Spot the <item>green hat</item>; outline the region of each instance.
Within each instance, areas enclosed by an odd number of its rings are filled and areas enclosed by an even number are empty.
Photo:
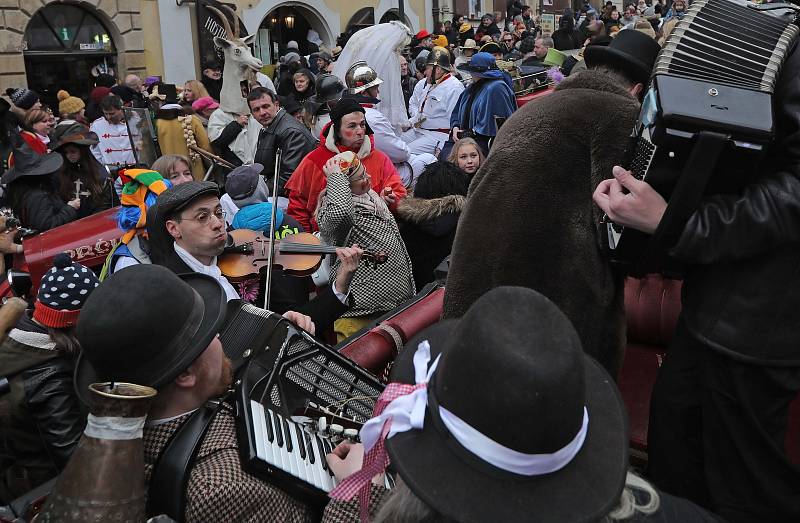
[[[546,56],[543,61],[544,65],[561,67],[566,59],[566,55],[554,48],[549,48]]]

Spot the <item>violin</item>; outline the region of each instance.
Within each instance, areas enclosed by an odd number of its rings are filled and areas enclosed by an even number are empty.
[[[224,276],[234,282],[248,279],[259,274],[268,262],[270,240],[263,233],[245,229],[237,229],[228,233],[233,238],[233,245],[226,247],[222,255],[218,257],[217,264]],[[300,233],[285,236],[282,240],[275,240],[275,249],[273,259],[273,266],[282,268],[285,274],[295,276],[306,276],[314,273],[319,267],[325,255],[336,253],[336,247],[322,244],[320,239],[309,233]],[[374,265],[385,263],[389,255],[382,251],[364,250],[362,258]]]

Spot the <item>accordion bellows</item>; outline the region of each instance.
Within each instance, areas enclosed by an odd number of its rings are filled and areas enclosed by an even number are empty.
[[[768,16],[739,2],[728,0],[695,0],[684,17],[676,26],[668,38],[657,60],[653,73],[670,75],[720,83],[738,87],[773,93],[785,57],[798,34],[799,29],[790,19],[773,16]]]

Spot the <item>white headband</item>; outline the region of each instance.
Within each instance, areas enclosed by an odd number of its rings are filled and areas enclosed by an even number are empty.
[[[464,448],[480,459],[500,469],[524,476],[532,476],[552,473],[566,466],[579,452],[585,440],[588,429],[588,411],[584,406],[582,425],[575,437],[562,448],[552,453],[542,454],[526,454],[504,446],[480,432],[442,406],[439,406],[439,414],[445,427]],[[427,386],[422,386],[405,395],[399,396],[389,403],[380,415],[367,421],[361,430],[361,439],[367,452],[373,447],[381,436],[384,424],[387,419],[392,420],[387,439],[396,434],[414,429],[419,430],[423,428],[428,398]],[[430,345],[426,340],[420,343],[413,359],[416,385],[427,385],[436,370],[441,353],[429,368],[430,356]]]

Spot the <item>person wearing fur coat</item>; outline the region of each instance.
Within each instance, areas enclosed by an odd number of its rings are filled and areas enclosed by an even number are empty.
[[[418,179],[412,195],[405,198],[399,202],[397,212],[401,234],[412,262],[414,279],[418,289],[435,280],[434,273],[437,266],[450,254],[460,216],[466,203],[466,197],[471,179],[484,159],[479,146],[473,138],[462,138],[455,143],[447,160],[439,161],[426,167]]]
[[[608,46],[588,52],[585,58],[589,69],[561,81],[553,94],[521,107],[502,127],[487,161],[474,177],[456,235],[447,282],[444,307],[444,318],[460,317],[478,297],[496,286],[511,285],[532,287],[552,300],[573,322],[585,351],[603,364],[612,376],[617,376],[624,348],[623,278],[611,267],[604,246],[606,228],[599,210],[593,205],[592,194],[596,186],[611,174],[612,166],[621,164],[639,108],[638,98],[642,95],[660,47],[653,40],[635,31],[625,31]]]

